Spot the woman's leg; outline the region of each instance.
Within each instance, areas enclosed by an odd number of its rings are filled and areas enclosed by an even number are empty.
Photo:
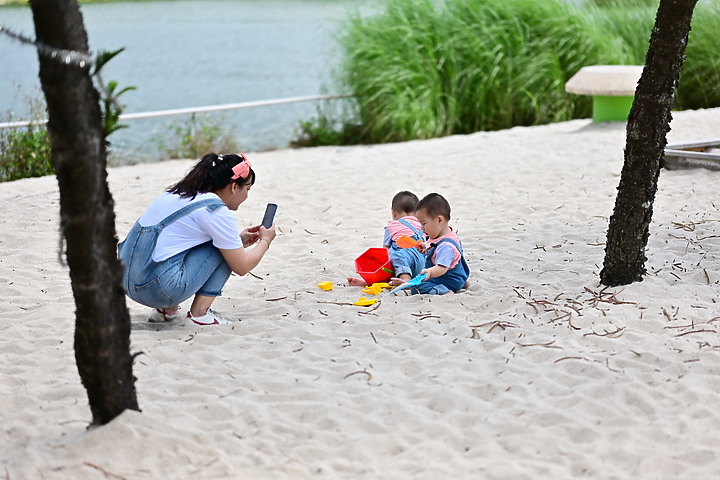
[[[222,290],[230,275],[231,271],[219,250],[209,242],[191,249],[184,254],[173,258],[171,263],[161,277],[162,288],[168,295],[176,301],[176,305],[189,298],[194,296],[207,297],[203,299],[198,299],[198,305],[193,300],[193,305],[206,311],[216,296],[221,296]],[[192,315],[198,312],[191,310]]]
[[[193,317],[200,317],[206,314],[208,310],[214,301],[218,297],[212,296],[208,296],[197,294],[194,298],[189,311]]]

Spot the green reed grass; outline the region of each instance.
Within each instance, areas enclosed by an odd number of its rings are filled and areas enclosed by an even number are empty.
[[[370,141],[396,141],[551,122],[589,115],[590,100],[573,98],[564,92],[564,84],[581,66],[600,63],[619,63],[627,59],[619,43],[604,41],[604,32],[580,10],[561,0],[508,0],[501,2],[486,0],[454,0],[441,3],[429,0],[389,0],[385,12],[374,18],[353,17],[341,42],[345,55],[342,80],[357,97],[360,118]]]
[[[344,55],[339,77],[339,90],[355,93],[357,115],[345,125],[353,130],[352,141],[377,142],[399,141],[546,123],[591,116],[591,98],[564,93],[564,83],[583,66],[599,64],[643,64],[659,0],[588,0],[583,7],[561,0],[387,0],[384,10],[375,17],[352,16],[347,22],[340,43]],[[713,29],[720,21],[717,0],[701,0],[693,25],[676,105],[682,108],[720,106],[720,77]],[[335,122],[320,117],[316,124],[304,124],[317,140],[323,137],[322,130]]]
[[[676,104],[676,108],[687,109],[696,109],[720,106],[720,50],[718,38],[718,27],[720,23],[720,2],[700,0],[693,15],[692,26],[686,50],[686,58],[680,76]]]

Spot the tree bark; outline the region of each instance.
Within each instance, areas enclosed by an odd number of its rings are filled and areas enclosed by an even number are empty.
[[[80,377],[87,391],[94,425],[107,423],[127,409],[139,410],[135,389],[130,350],[130,320],[121,283],[122,267],[117,258],[114,205],[107,183],[105,137],[102,124],[98,93],[94,87],[89,72],[90,66],[64,62],[63,54],[53,58],[39,51],[40,77],[48,108],[48,130],[52,148],[51,159],[56,171],[60,193],[60,233],[66,241],[66,252],[76,309],[75,354]],[[77,0],[30,0],[38,42],[51,47],[88,54],[88,42]]]
[[[657,13],[644,68],[636,90],[634,101],[628,118],[625,157],[613,214],[610,218],[603,269],[600,274],[601,283],[608,286],[623,285],[642,280],[645,273],[646,251],[658,179],[670,124],[675,92],[691,26],[691,19],[697,0],[661,0]]]

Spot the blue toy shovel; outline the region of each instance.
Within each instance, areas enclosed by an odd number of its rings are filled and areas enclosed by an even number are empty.
[[[413,278],[407,282],[387,292],[391,294],[409,287],[415,286],[419,285],[422,281],[426,279],[428,275],[425,273],[417,276]]]

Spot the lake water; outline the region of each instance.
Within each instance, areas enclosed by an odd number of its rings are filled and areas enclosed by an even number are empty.
[[[81,6],[92,51],[127,48],[104,68],[104,80],[117,80],[121,86],[138,86],[121,98],[127,113],[150,111],[330,93],[335,93],[332,83],[332,72],[340,60],[335,38],[343,20],[359,9],[366,14],[378,3],[374,0],[197,0],[87,4]],[[211,120],[223,123],[237,140],[241,150],[255,150],[283,147],[292,139],[299,122],[311,118],[317,110],[317,103],[303,103],[228,111],[212,114]],[[15,119],[24,119],[27,96],[40,97],[37,56],[34,49],[0,35],[0,113],[12,111]],[[186,121],[189,116],[127,121],[130,128],[114,133],[110,138],[121,162],[154,160],[158,158],[156,137],[167,136],[170,123]],[[0,7],[0,24],[34,38],[30,7]]]

